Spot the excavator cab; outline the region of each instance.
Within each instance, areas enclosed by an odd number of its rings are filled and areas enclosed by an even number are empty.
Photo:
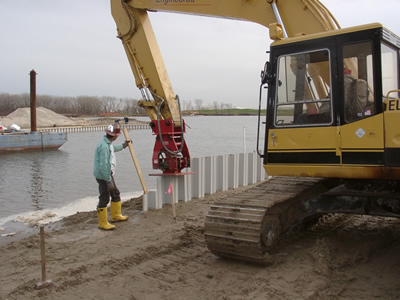
[[[271,175],[358,179],[377,179],[400,180],[400,129],[397,122],[400,118],[399,81],[399,60],[400,38],[378,23],[356,27],[296,37],[286,40],[275,41],[271,46],[269,75],[264,81],[268,86],[265,148],[263,158],[266,171]]]

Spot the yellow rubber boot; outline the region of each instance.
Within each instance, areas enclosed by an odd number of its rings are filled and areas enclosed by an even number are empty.
[[[107,207],[103,207],[105,208],[97,208],[98,222],[98,227],[105,230],[110,230],[115,228],[115,226],[111,224],[109,224],[107,217]]]
[[[111,222],[113,222],[124,221],[128,219],[128,216],[122,216],[121,211],[121,201],[117,202],[111,202]]]

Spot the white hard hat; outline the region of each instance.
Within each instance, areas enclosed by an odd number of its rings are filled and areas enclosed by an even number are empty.
[[[108,126],[105,130],[106,134],[112,136],[119,136],[120,134],[120,128],[118,124],[112,124]]]

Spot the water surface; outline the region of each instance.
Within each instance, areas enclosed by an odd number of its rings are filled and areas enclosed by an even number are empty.
[[[66,211],[68,205],[74,203],[78,206],[71,210],[77,210],[84,205],[82,199],[86,200],[85,205],[94,210],[97,204],[97,184],[92,174],[94,151],[98,141],[103,137],[104,132],[87,132],[83,133],[68,133],[68,140],[59,150],[42,152],[17,153],[1,155],[0,174],[0,226],[6,217],[34,211],[57,208],[61,211]],[[255,151],[256,143],[257,117],[253,116],[218,117],[206,116],[195,116],[185,118],[187,126],[186,139],[192,157],[238,153]],[[156,188],[156,178],[147,174],[161,172],[152,168],[151,163],[154,140],[151,130],[133,130],[129,131],[138,160],[149,189]],[[125,199],[141,193],[142,189],[129,150],[127,149],[117,153],[117,163],[116,182]],[[121,143],[125,140],[122,133],[115,143]],[[138,118],[146,122],[148,118]]]

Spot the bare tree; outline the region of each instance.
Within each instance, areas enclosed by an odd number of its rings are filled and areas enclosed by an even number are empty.
[[[57,97],[53,97],[53,104],[52,108],[48,108],[58,113],[64,114],[68,114],[72,115],[76,114],[77,115],[79,111],[78,102],[76,98],[74,97],[59,97],[55,96]]]
[[[196,99],[194,100],[195,104],[196,110],[200,110],[202,109],[203,101],[202,99]]]
[[[104,112],[112,113],[116,112],[120,112],[122,104],[122,100],[115,97],[105,96],[101,97],[101,99],[103,106]]]
[[[191,100],[188,100],[186,105],[186,109],[187,111],[191,111],[193,108]]]
[[[225,106],[228,111],[228,113],[232,113],[232,106],[234,105],[230,104],[225,104]]]
[[[77,97],[77,105],[79,110],[79,114],[91,115],[98,114],[101,110],[101,104],[100,100],[96,97],[86,96],[81,96]]]
[[[17,108],[24,107],[29,107],[30,105],[30,98],[29,94],[25,94],[15,95],[5,93],[1,93],[0,96],[0,115],[4,116],[9,114],[16,110]]]
[[[138,114],[138,108],[140,108],[138,105],[138,100],[131,98],[127,98],[123,100],[122,108],[122,112],[126,113],[127,114]]]
[[[218,113],[219,103],[216,101],[213,102],[213,107],[216,113]]]
[[[94,96],[65,97],[45,95],[37,95],[37,105],[44,107],[60,114],[81,115],[97,115],[102,113],[111,112],[130,114],[146,114],[146,110],[143,108],[138,106],[138,100],[131,98],[125,98],[125,99],[107,96],[100,97]],[[0,93],[0,116],[5,116],[11,113],[17,109],[30,106],[30,95],[27,93],[15,95],[4,93]],[[191,104],[189,100],[188,108],[191,108]]]
[[[16,103],[12,101],[11,96],[10,94],[2,93],[0,95],[0,115],[4,116],[9,114],[10,113],[15,110],[16,104]]]
[[[182,102],[181,100],[181,107],[182,111],[187,111],[188,110],[187,107],[187,100],[183,100]]]
[[[221,102],[220,105],[220,112],[222,113],[223,110],[225,106],[225,104]]]

